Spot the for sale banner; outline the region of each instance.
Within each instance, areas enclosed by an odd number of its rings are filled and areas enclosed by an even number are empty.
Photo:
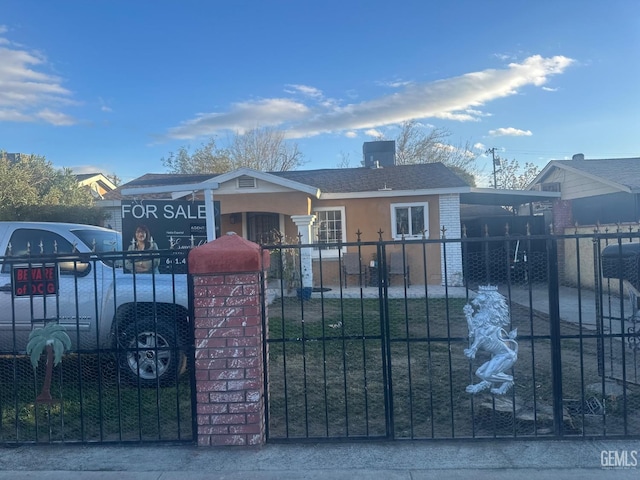
[[[123,201],[121,206],[122,216],[123,251],[162,250],[187,250],[207,242],[206,210],[204,201],[141,200],[143,201]],[[160,273],[168,271],[176,271],[171,259],[163,259],[158,268]],[[216,229],[216,239],[220,234],[220,202],[215,201],[214,205]]]

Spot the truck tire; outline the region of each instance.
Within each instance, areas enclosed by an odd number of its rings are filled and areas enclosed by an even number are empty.
[[[122,378],[127,382],[144,387],[151,387],[175,385],[178,376],[186,370],[186,354],[180,350],[173,319],[158,317],[157,322],[152,318],[144,318],[129,324],[123,329],[119,344],[119,367]]]

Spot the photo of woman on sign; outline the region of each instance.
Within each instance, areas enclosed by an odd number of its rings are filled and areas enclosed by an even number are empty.
[[[135,234],[127,251],[139,251],[158,250],[158,247],[151,236],[148,227],[145,225],[139,225],[136,229]],[[134,260],[126,260],[125,265],[126,269],[130,272],[140,273],[159,273],[160,258],[154,258],[154,259]]]

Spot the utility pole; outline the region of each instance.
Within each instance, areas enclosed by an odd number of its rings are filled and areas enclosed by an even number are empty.
[[[492,154],[493,166],[494,188],[495,189],[497,189],[497,175],[496,166],[500,166],[501,162],[500,157],[495,155],[495,147],[486,150],[486,154],[490,153]]]

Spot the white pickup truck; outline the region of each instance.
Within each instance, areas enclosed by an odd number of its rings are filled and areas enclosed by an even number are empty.
[[[72,350],[90,353],[100,349],[116,355],[121,378],[143,386],[170,385],[186,367],[186,356],[183,349],[191,337],[189,329],[187,279],[185,274],[135,274],[125,272],[121,266],[128,260],[135,261],[136,255],[142,259],[142,253],[120,252],[122,244],[120,233],[102,227],[65,223],[33,222],[0,222],[0,286],[0,355],[24,353],[30,330],[53,320],[64,326],[72,341]]]

